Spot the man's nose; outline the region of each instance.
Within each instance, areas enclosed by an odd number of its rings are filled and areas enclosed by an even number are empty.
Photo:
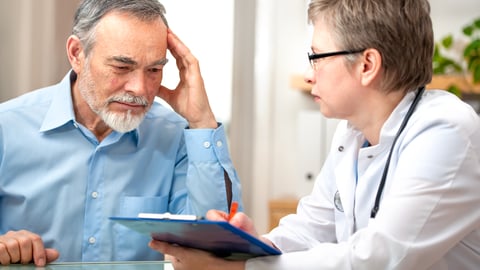
[[[128,80],[125,86],[125,90],[133,93],[138,96],[140,96],[144,95],[146,90],[147,80],[146,74],[145,73],[139,70],[137,70],[130,73]]]

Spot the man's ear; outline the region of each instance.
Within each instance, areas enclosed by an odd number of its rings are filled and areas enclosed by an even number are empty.
[[[378,81],[382,68],[382,58],[380,53],[377,49],[370,48],[363,52],[362,60],[360,70],[361,68],[361,83],[365,86],[370,85],[376,81]]]
[[[81,71],[85,57],[82,44],[78,37],[75,35],[71,35],[67,40],[66,46],[67,54],[68,59],[71,65],[73,70],[78,74]]]

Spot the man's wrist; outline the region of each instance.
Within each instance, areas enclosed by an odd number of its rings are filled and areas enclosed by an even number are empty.
[[[218,128],[219,124],[213,118],[213,120],[198,122],[189,122],[189,129],[214,129]]]

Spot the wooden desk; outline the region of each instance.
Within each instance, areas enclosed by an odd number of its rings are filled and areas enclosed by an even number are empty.
[[[46,266],[42,268],[37,268],[33,265],[25,265],[17,264],[6,266],[0,266],[0,270],[40,270],[38,269],[47,270],[84,270],[88,269],[101,270],[173,270],[173,267],[170,262],[166,261],[133,261],[131,262],[96,262],[80,263],[82,262],[74,263],[53,263]]]
[[[269,219],[270,223],[269,230],[271,230],[277,226],[278,226],[279,220],[283,217],[289,214],[296,213],[296,208],[298,203],[298,199],[294,198],[283,198],[281,199],[274,199],[269,201],[269,208],[270,214]]]

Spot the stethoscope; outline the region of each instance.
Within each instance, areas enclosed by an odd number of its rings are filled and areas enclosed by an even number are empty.
[[[415,97],[406,114],[398,130],[391,146],[387,160],[385,164],[384,170],[382,176],[376,195],[375,203],[371,211],[370,218],[375,218],[376,215],[379,209],[380,202],[387,176],[391,157],[393,152],[393,150],[397,140],[407,124],[417,105],[422,96],[422,95],[425,90],[425,86],[421,86],[418,90]]]

